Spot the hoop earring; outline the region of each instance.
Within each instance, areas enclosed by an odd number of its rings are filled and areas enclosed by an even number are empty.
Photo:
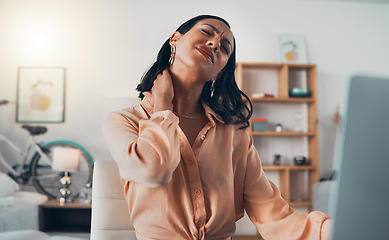
[[[213,78],[211,85],[211,90],[210,88],[211,96],[210,94],[211,98],[213,98],[214,93],[215,89],[214,85],[216,80],[214,79]]]
[[[174,60],[176,49],[174,45],[170,45],[171,47],[171,55],[169,59],[169,64],[172,65],[174,61]]]

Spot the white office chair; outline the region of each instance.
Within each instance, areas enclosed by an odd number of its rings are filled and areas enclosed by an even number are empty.
[[[113,161],[96,161],[94,167],[92,194],[92,210],[91,233],[91,240],[109,240],[113,239],[118,240],[136,240],[135,232],[134,228],[130,222],[130,218],[127,205],[124,199],[123,188],[116,163]]]

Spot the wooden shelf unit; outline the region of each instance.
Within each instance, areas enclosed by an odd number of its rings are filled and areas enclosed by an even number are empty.
[[[237,62],[235,74],[236,81],[240,89],[245,92],[244,84],[246,80],[243,76],[244,70],[267,71],[277,71],[278,82],[273,83],[277,85],[278,91],[275,97],[254,98],[249,96],[251,101],[256,104],[275,104],[271,106],[277,108],[277,104],[304,104],[307,108],[307,117],[306,122],[307,131],[303,132],[283,131],[285,132],[265,131],[250,131],[254,137],[265,138],[306,137],[307,141],[308,158],[310,161],[310,166],[274,166],[264,165],[263,168],[266,171],[277,171],[279,176],[279,185],[280,191],[283,197],[291,206],[306,207],[311,211],[312,205],[312,193],[311,189],[313,184],[319,181],[319,154],[318,121],[317,86],[317,74],[316,65],[312,64],[267,63],[251,63]],[[308,182],[307,187],[308,199],[297,202],[293,202],[291,196],[291,187],[290,174],[295,171],[308,171]],[[306,74],[306,87],[310,93],[309,97],[303,98],[289,97],[290,83],[289,75],[294,71],[299,71]],[[255,105],[253,110],[255,114]]]

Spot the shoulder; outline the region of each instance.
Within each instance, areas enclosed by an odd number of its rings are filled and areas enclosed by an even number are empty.
[[[248,149],[250,145],[251,143],[252,145],[252,138],[248,128],[241,128],[242,125],[238,124],[217,122],[216,125],[216,130],[217,134],[222,136],[224,140],[225,139],[231,139],[234,147],[238,147],[239,145],[239,149]]]
[[[252,144],[252,139],[253,139],[250,132],[248,128],[241,128],[241,125],[238,125],[234,124],[236,136],[235,138],[239,141],[238,145],[239,144],[247,150],[249,149],[251,144]]]
[[[135,106],[121,109],[111,112],[107,115],[105,117],[103,123],[103,127],[107,127],[107,126],[119,124],[130,124],[128,125],[138,126],[140,120],[144,119],[149,118],[147,112],[143,109],[141,105],[137,105]]]

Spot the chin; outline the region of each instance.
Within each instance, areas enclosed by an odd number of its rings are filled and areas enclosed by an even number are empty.
[[[200,58],[185,58],[178,62],[180,62],[184,65],[187,70],[193,72],[193,74],[201,76],[205,76],[210,75],[210,73],[216,71],[212,68],[214,68],[214,65],[208,62],[207,62]],[[209,79],[212,79],[212,76],[209,76]]]

